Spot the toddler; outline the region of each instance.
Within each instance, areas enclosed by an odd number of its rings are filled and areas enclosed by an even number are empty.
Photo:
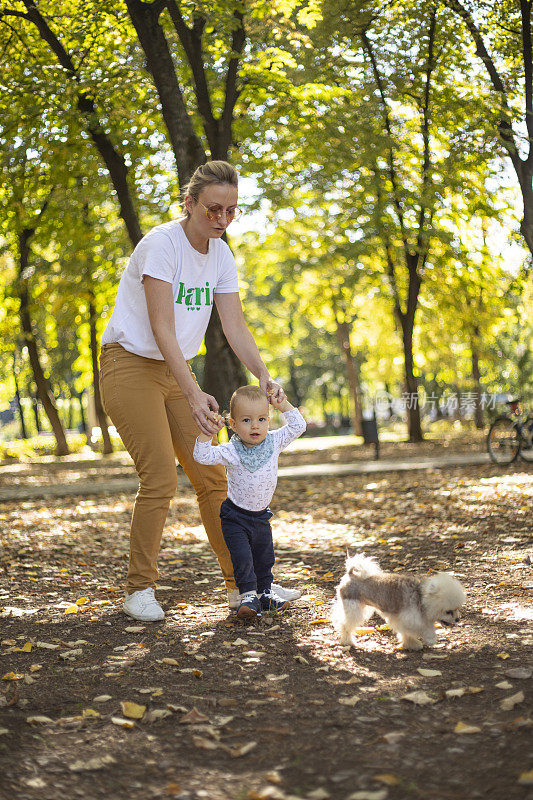
[[[221,505],[220,514],[223,535],[231,556],[236,584],[241,595],[237,616],[242,619],[252,618],[264,611],[282,611],[288,604],[271,590],[273,578],[272,569],[275,561],[270,520],[272,514],[268,506],[276,489],[279,453],[306,430],[306,423],[299,411],[288,402],[284,395],[280,401],[271,396],[270,401],[275,408],[282,412],[286,424],[278,430],[269,431],[269,400],[258,386],[244,386],[236,390],[231,398],[229,423],[234,433],[228,444],[213,445],[210,436],[200,433],[194,447],[194,459],[203,465],[223,464],[226,468],[228,483],[228,496]],[[225,424],[220,418],[220,428]]]

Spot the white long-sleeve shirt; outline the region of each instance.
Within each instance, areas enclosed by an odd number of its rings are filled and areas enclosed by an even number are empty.
[[[226,468],[228,483],[228,496],[231,501],[241,508],[253,511],[260,511],[266,508],[271,501],[277,484],[277,472],[279,453],[306,430],[306,422],[296,407],[282,414],[286,424],[282,427],[268,432],[267,436],[272,437],[273,445],[273,455],[259,468],[252,472],[243,465],[231,439],[227,444],[213,445],[211,441],[200,442],[197,438],[193,454],[196,461],[205,465],[223,464]]]

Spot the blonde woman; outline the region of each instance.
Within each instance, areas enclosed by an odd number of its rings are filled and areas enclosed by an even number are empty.
[[[271,378],[245,322],[238,291],[237,267],[230,249],[221,237],[228,226],[238,215],[238,172],[225,161],[210,161],[196,169],[184,193],[184,217],[155,227],[138,243],[120,280],[114,310],[102,337],[100,380],[103,404],[133,460],[140,482],[130,527],[130,555],[123,611],[138,621],[162,620],[165,613],[156,599],[157,558],[170,501],[177,488],[176,457],[195,488],[202,520],[211,546],[217,557],[227,587],[229,608],[239,607],[239,593],[235,585],[231,559],[220,528],[220,508],[228,493],[224,466],[204,466],[194,461],[193,450],[197,434],[216,435],[217,400],[201,390],[187,362],[197,354],[209,322],[212,306],[216,304],[226,338],[238,358],[259,381],[260,389],[281,401],[285,393]],[[287,600],[297,599],[301,593],[275,585],[277,594]]]

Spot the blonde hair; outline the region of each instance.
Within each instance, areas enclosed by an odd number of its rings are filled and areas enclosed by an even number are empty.
[[[183,199],[189,196],[197,203],[201,192],[206,188],[212,185],[219,185],[228,184],[238,189],[238,174],[235,168],[227,162],[222,160],[216,160],[207,162],[196,169],[188,183],[183,189]],[[188,211],[184,206],[184,211],[187,216],[191,216]]]
[[[263,400],[268,401],[266,396],[262,389],[258,386],[252,385],[248,385],[240,387],[234,391],[230,401],[230,415],[233,419],[234,415],[235,405],[239,399],[246,399],[254,401]]]

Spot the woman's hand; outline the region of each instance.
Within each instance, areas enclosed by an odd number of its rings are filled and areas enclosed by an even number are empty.
[[[270,402],[274,399],[278,403],[282,403],[286,398],[284,391],[280,384],[274,381],[268,376],[268,377],[260,379],[260,387],[262,388]]]
[[[199,389],[187,398],[194,418],[201,432],[210,436],[217,434],[221,427],[220,418],[218,414],[219,406],[215,398]]]

